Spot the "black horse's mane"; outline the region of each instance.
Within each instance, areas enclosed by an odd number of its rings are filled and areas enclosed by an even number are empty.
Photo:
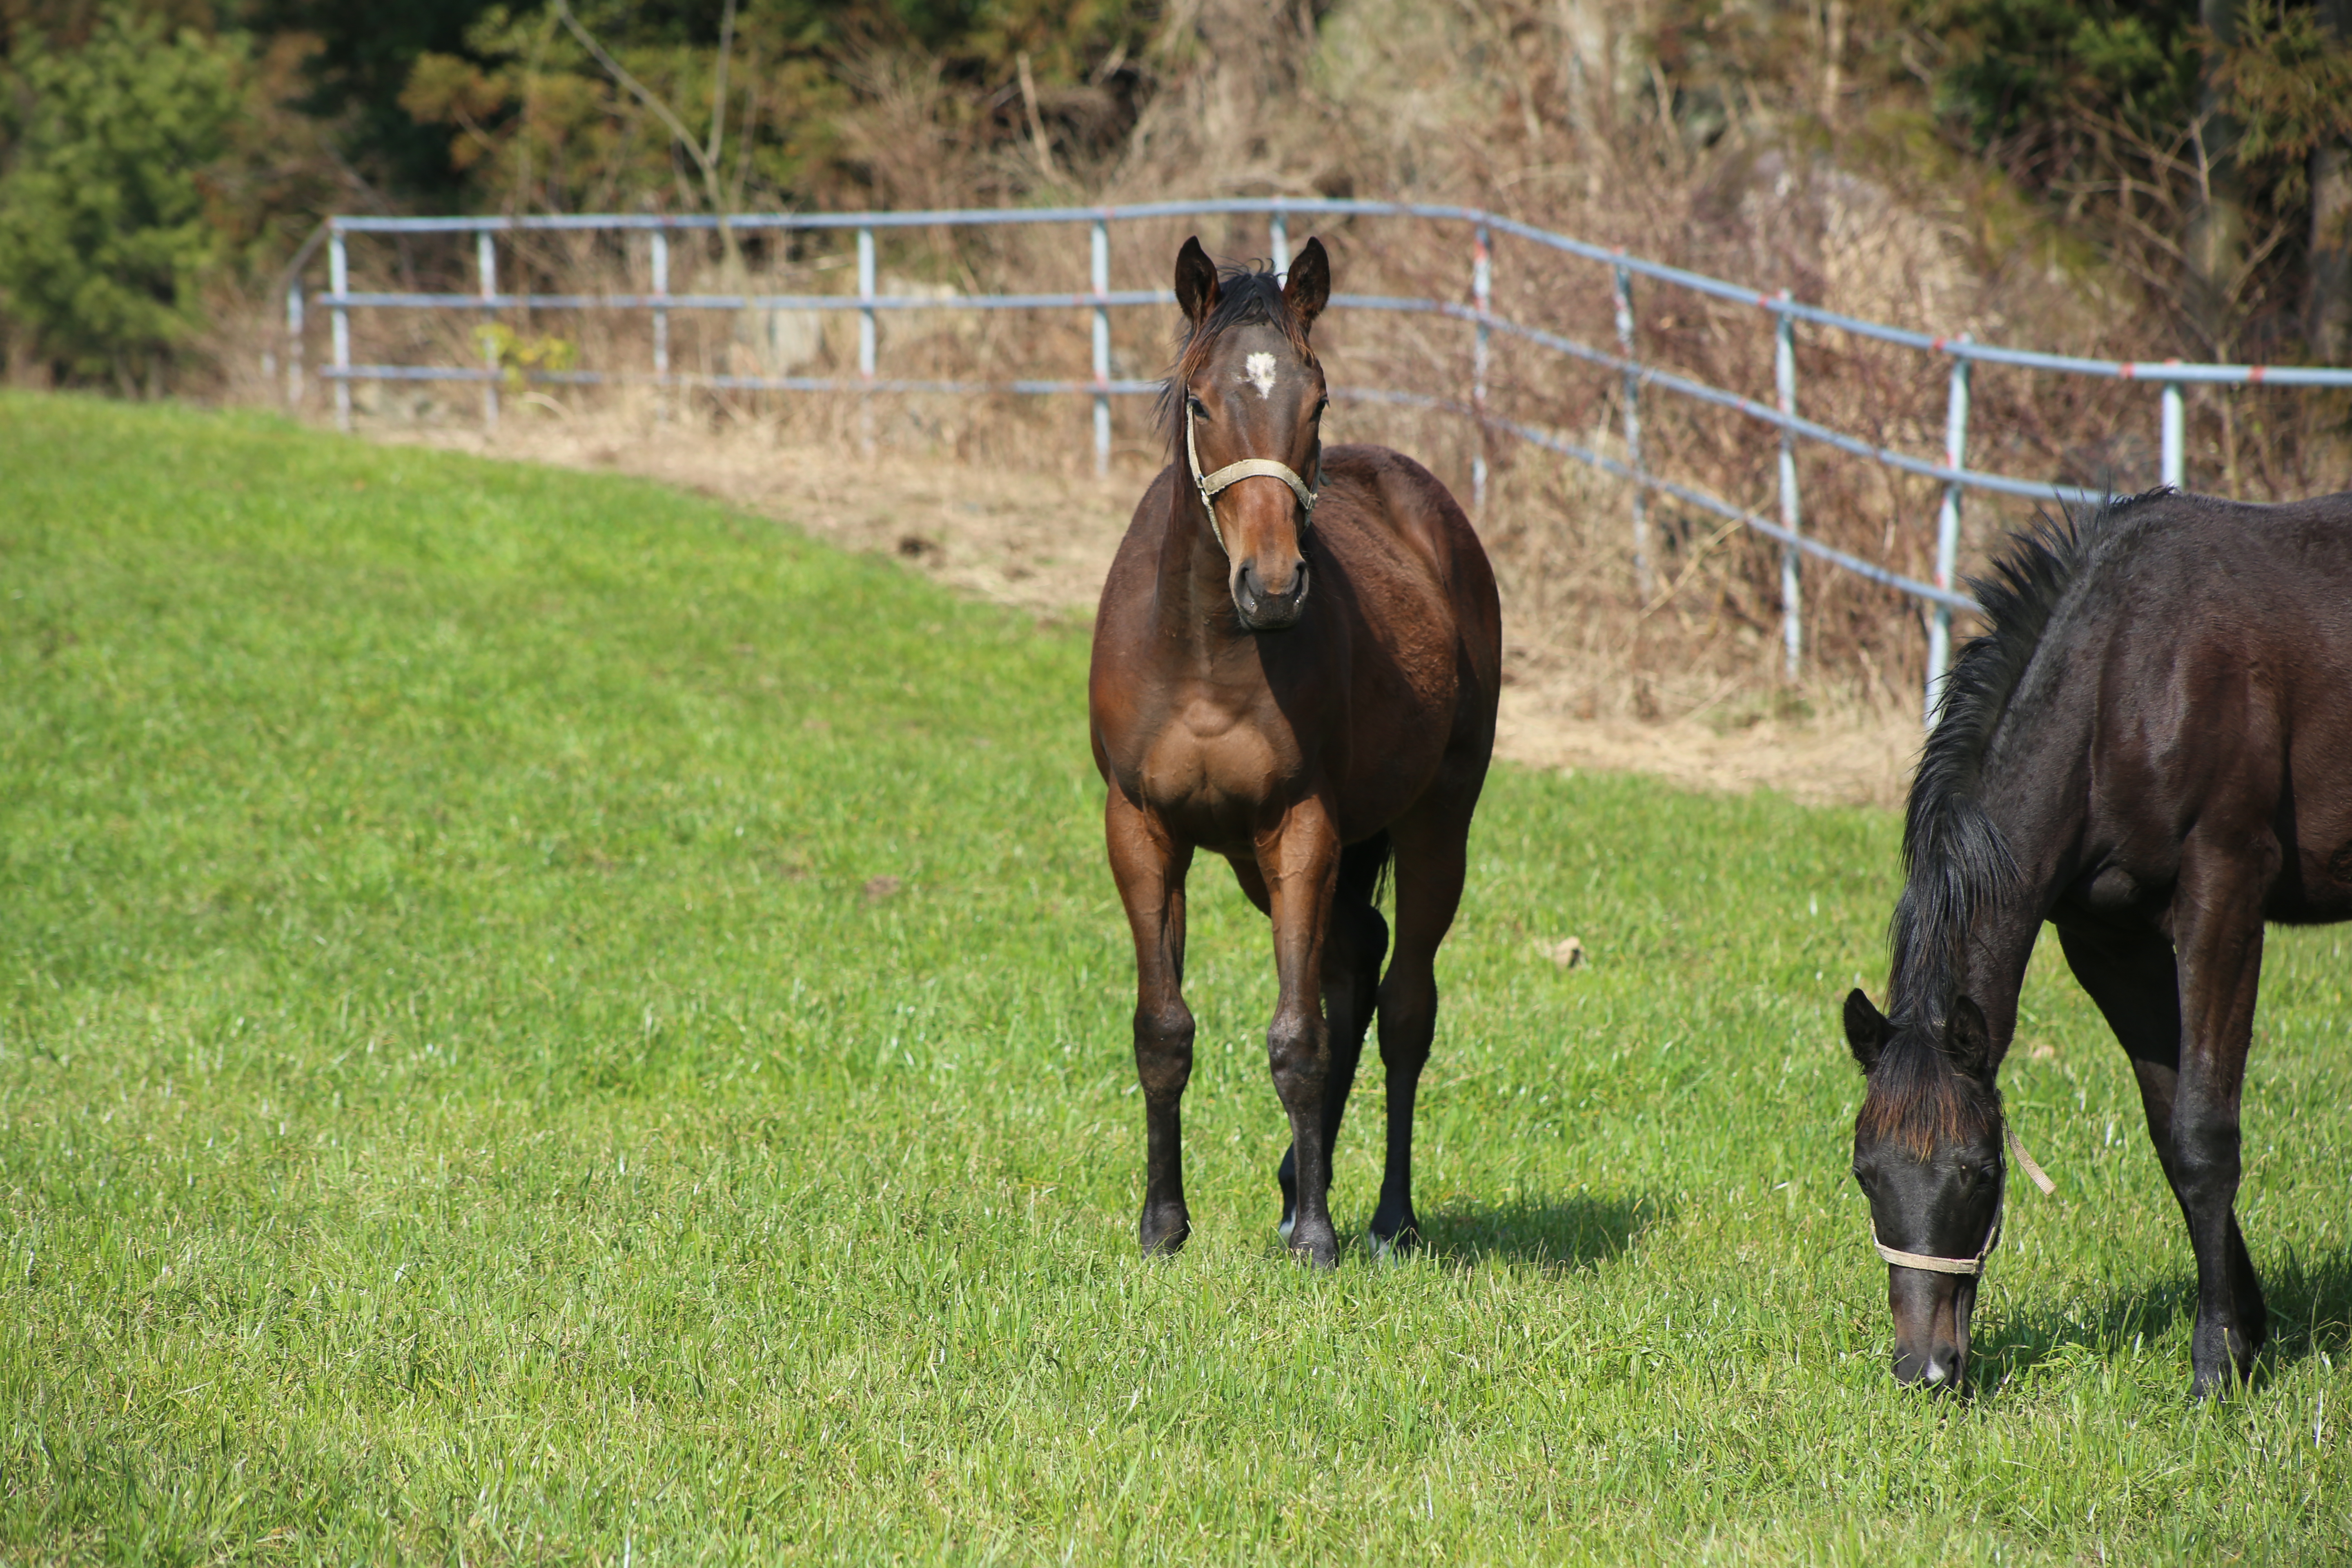
[[[1267,263],[1227,264],[1219,268],[1219,296],[1207,316],[1197,327],[1187,321],[1179,329],[1176,357],[1160,394],[1157,417],[1163,433],[1172,445],[1181,441],[1183,390],[1202,366],[1216,340],[1228,330],[1253,324],[1271,326],[1280,331],[1307,364],[1318,363],[1307,340],[1307,328],[1286,300],[1282,279]]]
[[[2069,587],[2099,545],[2131,510],[2173,492],[2165,487],[2128,498],[2115,498],[2055,521],[2044,515],[2032,530],[2018,534],[1987,577],[1969,579],[1989,628],[1962,647],[1945,680],[1907,802],[1903,847],[1907,879],[1890,924],[1890,1012],[1895,1040],[1874,1071],[1870,1100],[1878,1120],[1922,1130],[1914,1110],[1933,1100],[1948,1130],[1981,1114],[1933,1046],[1941,1038],[1963,950],[1977,914],[2011,889],[2021,875],[2009,847],[1979,797],[1983,765],[2000,721]]]

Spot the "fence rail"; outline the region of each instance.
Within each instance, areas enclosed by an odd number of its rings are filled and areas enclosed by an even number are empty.
[[[711,216],[545,215],[512,217],[335,216],[324,224],[331,287],[306,297],[298,259],[287,289],[289,402],[300,399],[305,305],[330,311],[333,361],[319,374],[333,386],[339,426],[350,428],[352,384],[370,381],[479,383],[486,423],[497,421],[499,385],[511,377],[560,385],[631,384],[750,391],[1088,395],[1097,468],[1108,466],[1111,397],[1157,395],[1160,384],[1110,374],[1109,311],[1173,303],[1170,290],[1108,289],[1109,225],[1166,217],[1254,216],[1265,217],[1275,269],[1288,268],[1287,219],[1296,216],[1402,217],[1463,225],[1470,228],[1470,301],[1339,293],[1334,309],[1441,316],[1472,330],[1472,374],[1466,400],[1404,389],[1335,389],[1335,396],[1428,408],[1470,419],[1483,434],[1472,464],[1473,508],[1483,506],[1487,476],[1483,437],[1503,436],[1559,454],[1628,481],[1636,590],[1646,599],[1654,591],[1646,500],[1654,491],[1739,524],[1782,545],[1781,607],[1787,673],[1795,679],[1802,658],[1801,553],[1916,598],[1929,609],[1925,703],[1930,718],[1948,658],[1951,614],[1976,606],[1953,586],[1962,495],[1971,489],[2057,502],[2096,501],[2098,491],[1969,468],[1964,463],[1973,363],[2158,384],[2162,482],[2179,486],[2185,469],[2182,387],[2190,384],[2352,387],[2352,368],[2110,361],[2007,348],[1877,323],[1630,255],[1468,206],[1330,199],[1238,198],[1084,207]],[[520,309],[650,312],[655,349],[648,371],[506,370],[487,345],[483,366],[353,363],[349,313],[357,310],[499,311]],[[1798,415],[1792,331],[1801,322],[1931,355],[1950,363],[1943,461],[1897,451]],[[1092,313],[1092,376],[994,381],[895,379],[877,374],[877,318],[899,310],[1082,310]],[[882,230],[1078,224],[1089,229],[1088,290],[921,298],[877,292],[874,237]],[[1800,439],[1942,484],[1933,582],[1919,582],[1805,535],[1794,449]],[[690,375],[671,369],[668,350],[669,313],[751,310],[856,313],[860,328],[856,376]],[[1764,311],[1773,332],[1776,395],[1770,404],[1641,362],[1632,280],[1637,278]],[[1644,388],[1724,409],[1779,432],[1778,521],[1652,471],[1643,458],[1640,403]],[[856,295],[682,294],[667,291],[669,235],[721,231],[848,231],[857,237]],[[1622,389],[1624,458],[1494,413],[1486,406],[1491,335],[1497,333],[1618,374]],[[1502,236],[1611,270],[1617,353],[1493,311],[1493,240]],[[503,234],[618,232],[647,236],[654,289],[651,293],[541,294],[498,289],[496,239]],[[479,289],[474,293],[352,290],[349,286],[348,238],[354,235],[474,234]]]

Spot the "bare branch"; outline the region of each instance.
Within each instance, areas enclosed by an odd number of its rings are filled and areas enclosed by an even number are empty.
[[[567,0],[555,0],[554,10],[560,20],[616,82],[637,98],[661,119],[694,158],[709,181],[714,172],[712,159],[668,105],[619,64],[573,16]]]
[[[710,138],[706,162],[713,167],[717,164],[722,146],[727,110],[727,85],[737,8],[736,0],[726,0],[712,90],[712,119]]]
[[[568,0],[554,0],[554,14],[610,76],[661,119],[701,171],[709,205],[717,222],[730,273],[740,279],[742,270],[740,249],[732,227],[717,163],[723,112],[723,86],[728,52],[731,49],[735,0],[728,0],[719,67],[721,97],[714,105],[714,123],[709,150],[694,137],[670,106],[630,73],[590,34],[572,14]]]

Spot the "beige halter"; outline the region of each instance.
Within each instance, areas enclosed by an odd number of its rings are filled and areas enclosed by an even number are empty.
[[[1871,1234],[1874,1247],[1888,1264],[1927,1271],[1975,1278],[1983,1275],[1990,1257],[1998,1245],[2001,1232],[2002,1205],[1999,1205],[1983,1245],[1971,1258],[1957,1258],[1906,1252],[1888,1247],[1879,1239],[1873,1218]],[[2004,1121],[2004,1138],[2008,1149],[2029,1176],[2046,1195],[2054,1194],[2054,1183],[2029,1155],[2013,1130]]]
[[[1271,477],[1284,481],[1297,499],[1303,511],[1302,532],[1312,524],[1312,514],[1319,494],[1286,464],[1268,458],[1246,458],[1204,476],[1197,452],[1192,403],[1188,396],[1185,410],[1185,430],[1189,469],[1221,551],[1230,558],[1231,552],[1223,537],[1213,498],[1238,481],[1252,477]]]

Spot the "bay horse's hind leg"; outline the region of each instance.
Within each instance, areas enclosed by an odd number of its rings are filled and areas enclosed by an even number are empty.
[[[1431,1051],[1438,1005],[1433,958],[1455,915],[1465,881],[1469,811],[1477,793],[1474,787],[1459,810],[1408,818],[1395,829],[1395,949],[1378,994],[1379,1044],[1386,1072],[1387,1140],[1382,1188],[1370,1230],[1376,1254],[1416,1247],[1421,1239],[1412,1191],[1412,1146],[1418,1081]]]
[[[1329,1171],[1337,1135],[1358,1068],[1362,1043],[1374,1016],[1381,963],[1388,945],[1388,927],[1374,903],[1380,879],[1391,858],[1390,839],[1385,833],[1343,850],[1324,953],[1322,995],[1329,1052],[1323,1114],[1324,1170]],[[1287,1148],[1277,1173],[1284,1201],[1280,1232],[1286,1242],[1292,1234],[1297,1208],[1297,1150]]]

